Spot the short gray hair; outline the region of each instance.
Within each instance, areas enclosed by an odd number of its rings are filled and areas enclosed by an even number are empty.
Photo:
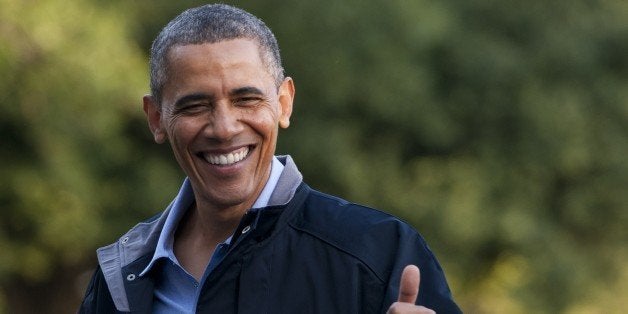
[[[150,83],[151,93],[161,104],[162,90],[167,78],[168,70],[167,57],[168,53],[173,46],[195,44],[214,43],[226,40],[242,38],[250,39],[258,43],[261,60],[278,87],[284,79],[284,74],[278,45],[275,37],[272,32],[260,19],[245,11],[225,4],[215,4],[213,5],[206,5],[186,10],[167,24],[153,42],[150,53]]]

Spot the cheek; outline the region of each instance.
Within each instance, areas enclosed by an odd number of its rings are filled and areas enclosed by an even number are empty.
[[[275,138],[278,127],[278,112],[270,107],[266,107],[262,110],[258,110],[255,114],[246,115],[242,119],[254,130],[264,138],[268,140]]]
[[[195,121],[194,119],[181,119],[173,118],[168,121],[167,128],[167,132],[173,146],[182,147],[188,144],[193,139],[200,127],[199,121]]]

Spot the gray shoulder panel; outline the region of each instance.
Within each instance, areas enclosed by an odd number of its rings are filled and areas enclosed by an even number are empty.
[[[114,243],[97,250],[98,260],[109,290],[115,305],[119,311],[129,311],[129,306],[122,276],[120,259],[121,253],[119,242]]]
[[[154,249],[158,240],[160,231],[161,230],[172,205],[171,203],[158,219],[148,222],[143,222],[138,224],[129,231],[116,242],[97,250],[97,255],[99,263],[116,308],[120,311],[130,311],[127,295],[124,286],[124,279],[122,273],[122,268]]]
[[[302,182],[303,178],[292,158],[288,155],[284,156],[277,156],[278,160],[285,166],[280,176],[279,180],[275,189],[271,195],[269,202],[269,205],[285,205],[292,199],[298,187]]]

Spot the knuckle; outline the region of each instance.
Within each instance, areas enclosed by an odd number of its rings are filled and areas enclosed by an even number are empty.
[[[400,310],[400,306],[399,302],[394,302],[389,308],[387,312],[387,314],[396,314],[401,313]]]
[[[421,313],[426,314],[435,314],[437,313],[433,310],[428,308],[422,307],[421,308]]]

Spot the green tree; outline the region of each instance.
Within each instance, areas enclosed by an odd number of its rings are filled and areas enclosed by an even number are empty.
[[[3,165],[0,172],[0,301],[11,313],[28,312],[73,312],[80,296],[75,287],[76,278],[86,269],[94,269],[94,248],[110,241],[133,223],[152,214],[147,208],[160,208],[175,191],[179,177],[165,155],[153,148],[143,127],[139,97],[146,91],[145,58],[129,34],[129,17],[119,8],[88,1],[13,1],[1,0],[0,5],[0,94],[0,157]]]

